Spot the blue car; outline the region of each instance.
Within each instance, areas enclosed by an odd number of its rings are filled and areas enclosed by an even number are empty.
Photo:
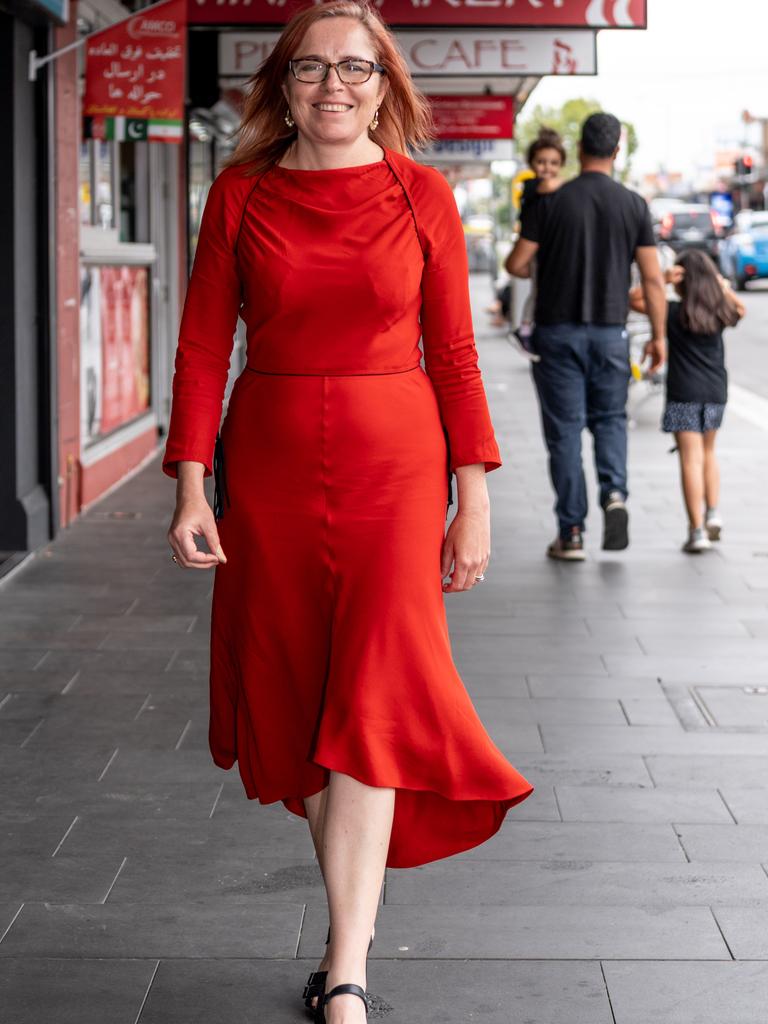
[[[744,290],[748,281],[764,278],[768,278],[768,212],[743,212],[736,215],[736,229],[721,243],[719,257],[721,271],[737,290]]]

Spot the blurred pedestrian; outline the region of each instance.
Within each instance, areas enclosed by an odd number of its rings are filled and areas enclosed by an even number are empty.
[[[484,580],[489,558],[490,525],[486,472],[500,465],[472,332],[464,233],[451,189],[442,175],[405,155],[429,139],[428,103],[415,89],[394,39],[373,6],[335,0],[296,13],[250,83],[238,147],[209,194],[182,320],[164,470],[178,479],[177,504],[169,535],[174,558],[183,568],[216,568],[211,639],[211,752],[219,767],[238,766],[247,796],[307,816],[328,898],[331,924],[327,952],[303,996],[317,1022],[361,1024],[367,1014],[366,958],[387,865],[408,868],[480,845],[498,830],[508,809],[533,789],[493,745],[479,720],[451,658],[442,593],[468,592]],[[238,313],[247,326],[247,365],[235,384],[217,448],[218,524],[205,500],[202,477],[209,474]],[[449,466],[458,479],[458,511],[445,532]],[[196,550],[195,538],[203,535],[211,554]]]
[[[631,261],[638,262],[653,334],[644,350],[652,373],[663,364],[666,299],[648,208],[643,199],[611,178],[622,127],[612,114],[597,112],[584,121],[579,150],[581,173],[551,195],[542,196],[524,212],[519,238],[506,266],[518,277],[529,277],[534,256],[537,264],[537,292],[532,347],[541,360],[532,366],[557,504],[558,535],[546,551],[550,557],[571,561],[585,559],[583,536],[588,505],[581,453],[581,433],[586,426],[593,434],[600,503],[604,512],[603,550],[622,550],[628,546],[627,427],[626,407],[630,369],[628,334],[626,328]]]
[[[679,298],[669,303],[667,318],[668,366],[666,381],[666,401],[661,430],[674,434],[679,455],[683,496],[688,516],[688,536],[682,547],[687,554],[707,551],[721,537],[722,521],[719,511],[720,473],[715,451],[717,432],[721,426],[727,401],[727,377],[722,330],[736,325],[745,314],[745,307],[705,253],[693,250],[682,253],[666,275]],[[640,288],[631,291],[632,308],[645,312],[645,301]]]
[[[535,174],[535,178],[526,180],[523,192],[521,206],[521,218],[527,206],[536,202],[541,196],[554,193],[563,182],[562,172],[567,156],[561,137],[553,129],[541,127],[536,138],[528,147],[527,158],[529,166]],[[523,307],[518,327],[511,332],[510,338],[514,340],[523,356],[534,362],[539,362],[539,357],[532,347],[532,338],[534,327],[536,288],[535,259],[530,263],[530,288]]]

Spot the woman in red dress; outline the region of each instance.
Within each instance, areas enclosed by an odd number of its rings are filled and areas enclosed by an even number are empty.
[[[319,1022],[357,1024],[365,1019],[366,955],[386,867],[415,866],[474,847],[496,833],[508,809],[532,790],[486,735],[452,662],[442,594],[468,591],[483,579],[491,547],[486,472],[500,465],[472,336],[463,232],[451,189],[439,172],[411,161],[405,151],[429,139],[427,103],[415,90],[392,37],[374,11],[349,0],[336,0],[298,13],[252,81],[237,150],[209,193],[180,331],[172,415],[163,469],[178,480],[176,509],[169,535],[176,562],[187,569],[216,568],[212,618],[210,746],[215,763],[227,769],[237,762],[247,796],[307,816],[328,896],[331,942],[306,994]],[[210,474],[237,315],[247,325],[247,366],[236,382],[221,431],[218,522],[204,498],[203,478]],[[457,475],[458,509],[446,533],[448,467]],[[211,553],[196,551],[195,536],[204,536]]]

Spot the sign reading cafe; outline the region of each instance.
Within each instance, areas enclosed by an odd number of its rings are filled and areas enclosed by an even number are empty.
[[[567,74],[592,74],[596,73],[595,33],[587,31],[561,32],[537,31],[446,31],[404,30],[396,32],[397,40],[406,58],[411,73],[415,76],[439,77],[504,75]],[[219,38],[219,74],[224,77],[245,77],[252,74],[269,54],[280,36],[277,32],[261,33],[220,33]]]

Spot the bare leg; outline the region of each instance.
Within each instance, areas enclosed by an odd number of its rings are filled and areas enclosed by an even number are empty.
[[[342,773],[331,772],[325,811],[322,864],[330,911],[331,927],[327,991],[342,983],[351,983],[366,987],[366,959],[369,942],[374,926],[383,879],[394,813],[395,790],[367,786]],[[354,996],[344,995],[333,999],[326,1008],[327,1024],[364,1024],[365,1012],[361,1000]]]
[[[701,434],[693,431],[682,431],[675,434],[679,452],[683,495],[691,528],[701,528],[703,524],[704,484],[704,446]]]
[[[323,838],[328,791],[328,787],[304,800],[304,804],[307,815],[309,827],[320,869],[323,874]],[[317,969],[319,971],[327,971],[330,960],[328,946],[326,951]],[[312,1006],[316,1005],[318,999],[312,999]]]
[[[307,813],[308,823],[320,869],[323,874],[324,836],[325,818],[328,793],[328,787],[304,800],[305,809]],[[330,963],[330,951],[328,947],[316,971],[327,971]],[[371,942],[375,933],[375,928],[371,928]],[[312,1000],[313,1008],[318,1003],[316,998]]]
[[[703,435],[704,457],[704,488],[707,508],[718,508],[720,495],[720,475],[719,464],[715,452],[716,430],[709,430]]]

